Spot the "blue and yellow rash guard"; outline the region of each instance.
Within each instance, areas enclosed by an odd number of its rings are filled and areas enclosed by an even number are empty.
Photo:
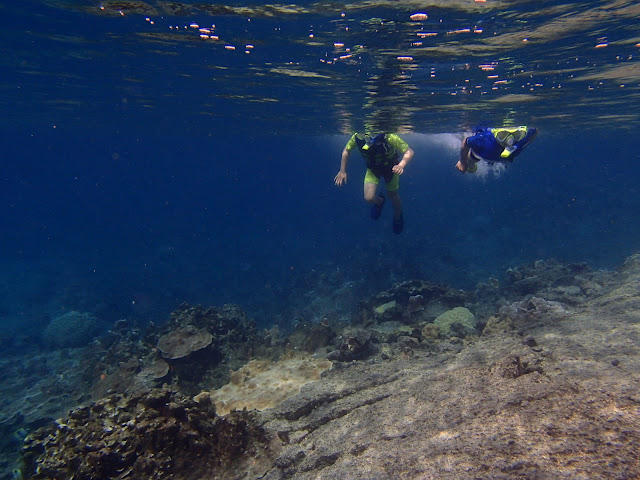
[[[345,150],[350,151],[357,147],[360,152],[366,161],[367,167],[370,170],[378,177],[384,177],[386,182],[390,182],[393,176],[392,167],[398,163],[400,158],[409,148],[408,144],[396,134],[385,134],[377,135],[372,138],[368,138],[361,134],[355,133],[346,144]]]
[[[467,145],[470,149],[473,156],[478,160],[485,160],[489,162],[512,162],[515,157],[520,154],[525,147],[534,139],[537,133],[537,128],[522,126],[515,127],[488,128],[484,127],[474,130],[473,135],[467,138]]]

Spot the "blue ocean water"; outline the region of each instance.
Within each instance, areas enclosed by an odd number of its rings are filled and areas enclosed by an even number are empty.
[[[164,323],[179,304],[239,304],[260,328],[290,328],[300,321],[349,321],[360,301],[407,279],[420,279],[470,290],[494,277],[501,282],[507,269],[542,259],[586,263],[594,269],[614,269],[640,246],[640,154],[637,149],[640,99],[640,12],[637,0],[546,1],[436,0],[426,3],[385,0],[354,3],[303,1],[287,4],[90,0],[22,0],[0,4],[0,131],[2,162],[0,173],[0,360],[19,358],[13,371],[25,373],[25,383],[5,374],[6,389],[0,405],[0,478],[9,478],[20,444],[9,435],[34,420],[10,409],[24,397],[39,415],[59,415],[55,403],[66,393],[46,391],[32,378],[54,376],[70,357],[45,342],[42,334],[53,319],[72,310],[96,316],[102,333],[124,318],[133,328]],[[351,133],[366,128],[399,132],[416,153],[400,180],[406,229],[394,236],[390,205],[375,222],[363,197],[364,160],[355,152],[349,162],[347,186],[335,187],[341,152]],[[510,166],[461,175],[455,168],[462,138],[475,126],[528,125],[538,128],[538,138]]]
[[[261,5],[141,2],[87,2],[61,0],[20,2],[0,7],[3,18],[2,130],[0,323],[8,344],[16,337],[37,335],[53,316],[71,310],[93,312],[107,326],[124,317],[143,325],[163,322],[179,303],[242,304],[261,327],[294,320],[301,292],[328,286],[357,285],[359,295],[370,295],[399,281],[416,277],[468,289],[492,276],[500,278],[507,268],[539,259],[589,263],[593,268],[613,268],[638,248],[640,201],[637,144],[640,36],[635,2],[434,2],[425,11],[409,3]],[[401,236],[392,234],[390,208],[374,223],[362,198],[363,159],[352,155],[347,186],[338,189],[332,184],[348,134],[367,125],[400,132],[416,153],[401,181],[406,227]],[[464,176],[454,169],[463,132],[481,125],[526,124],[539,128],[538,139],[506,170]]]

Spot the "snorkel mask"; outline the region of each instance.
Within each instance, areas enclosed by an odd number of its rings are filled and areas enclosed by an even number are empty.
[[[504,158],[508,158],[516,148],[517,143],[526,137],[527,133],[527,126],[522,126],[520,127],[510,128],[492,129],[492,133],[494,134],[496,140],[504,149],[500,156]]]
[[[359,134],[358,133],[357,138],[362,144],[362,150],[367,150],[375,144],[384,141],[385,133],[373,134],[368,133],[363,135]]]
[[[513,145],[524,138],[527,133],[527,126],[521,126],[523,127],[510,128],[492,129],[492,133],[494,133],[495,138],[500,144],[504,144]]]

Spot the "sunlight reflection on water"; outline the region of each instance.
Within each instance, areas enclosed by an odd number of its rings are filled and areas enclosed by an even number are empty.
[[[24,42],[22,30],[4,32],[14,55],[1,60],[15,72],[5,80],[4,88],[13,93],[0,101],[9,114],[6,123],[51,122],[54,117],[60,125],[82,123],[89,115],[99,122],[118,123],[123,117],[139,124],[165,128],[238,131],[271,128],[280,133],[298,132],[302,128],[329,133],[346,133],[366,123],[387,130],[446,133],[481,123],[551,124],[560,127],[597,127],[603,122],[629,127],[638,121],[638,114],[628,109],[629,102],[637,103],[640,90],[638,2],[509,2],[435,2],[425,11],[413,2],[382,1],[343,5],[306,2],[284,5],[196,4],[173,2],[108,1],[84,7],[71,1],[52,0],[42,13],[56,13],[56,22],[43,21],[28,7],[11,6],[10,15],[33,23],[27,35],[32,42]]]

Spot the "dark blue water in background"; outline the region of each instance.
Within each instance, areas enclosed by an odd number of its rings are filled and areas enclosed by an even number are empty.
[[[8,52],[2,59],[2,167],[0,171],[0,324],[7,335],[37,335],[52,317],[70,310],[94,312],[107,327],[121,317],[143,325],[163,322],[180,302],[211,304],[238,303],[262,326],[291,321],[290,306],[321,284],[337,288],[353,282],[364,296],[414,277],[468,289],[519,264],[550,258],[610,269],[638,249],[640,206],[637,139],[638,78],[634,70],[638,46],[624,40],[637,34],[637,24],[628,20],[634,2],[622,2],[610,24],[591,25],[580,13],[601,12],[607,2],[539,2],[520,5],[521,11],[482,10],[482,5],[432,7],[428,25],[409,21],[413,8],[385,4],[372,8],[278,17],[204,14],[169,17],[131,9],[120,15],[111,2],[106,9],[71,1],[6,5],[0,10],[6,23],[1,35]],[[364,163],[357,153],[351,157],[348,186],[338,189],[333,184],[348,131],[373,118],[400,127],[416,154],[401,181],[406,227],[401,236],[392,235],[390,208],[374,223],[362,198]],[[501,123],[536,125],[539,138],[501,175],[462,175],[454,169],[462,131],[477,124],[497,125]],[[203,44],[188,24],[194,20],[205,26],[215,22],[225,41]],[[417,32],[439,31],[432,50],[411,49]],[[477,67],[489,61],[508,85],[495,84]],[[555,20],[560,13],[584,26],[586,31],[562,29]],[[362,42],[367,48],[361,56],[326,64]],[[607,79],[585,77],[573,83],[575,72],[609,72]],[[453,41],[451,30],[483,27]],[[395,55],[414,54],[415,63],[404,65]],[[222,45],[239,45],[234,57]],[[256,46],[250,55],[242,52],[246,43]],[[597,49],[594,45],[608,41],[613,46]],[[177,33],[171,25],[186,25]]]
[[[273,312],[310,270],[336,269],[344,281],[363,281],[371,286],[371,294],[400,280],[420,278],[468,289],[492,275],[500,277],[507,268],[538,259],[587,262],[596,268],[613,268],[638,247],[640,204],[638,158],[631,140],[617,137],[615,132],[571,132],[570,137],[542,129],[536,141],[501,176],[460,175],[455,169],[457,138],[452,135],[405,135],[416,153],[400,184],[405,206],[406,229],[399,237],[392,234],[390,208],[377,223],[371,220],[362,196],[363,161],[357,153],[350,158],[348,186],[338,189],[332,183],[346,136],[273,137],[269,135],[209,137],[136,137],[129,134],[102,135],[98,132],[48,132],[29,136],[19,132],[7,137],[3,150],[2,195],[2,312],[5,324],[41,328],[58,312],[72,309],[95,312],[108,323],[126,317],[161,323],[181,301],[209,304],[238,303],[246,308],[266,327]]]

